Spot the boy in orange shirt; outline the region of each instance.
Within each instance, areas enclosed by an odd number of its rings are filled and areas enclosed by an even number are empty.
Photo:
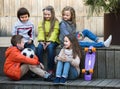
[[[4,71],[5,75],[11,79],[16,80],[20,80],[28,71],[29,70],[30,70],[36,74],[44,78],[49,81],[51,81],[52,77],[52,75],[45,71],[44,70],[44,66],[39,62],[37,57],[36,54],[33,58],[29,58],[21,54],[21,52],[24,48],[24,41],[23,36],[19,35],[15,35],[11,38],[11,42],[12,46],[7,49],[5,53],[6,60],[4,66]]]

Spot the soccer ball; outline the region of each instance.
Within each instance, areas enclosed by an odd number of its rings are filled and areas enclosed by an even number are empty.
[[[23,55],[30,58],[33,58],[35,54],[33,50],[30,48],[26,48],[20,53]]]

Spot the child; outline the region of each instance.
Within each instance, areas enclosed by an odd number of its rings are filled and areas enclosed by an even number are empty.
[[[25,48],[30,48],[34,50],[35,52],[35,45],[33,44],[34,42],[33,41],[35,37],[35,30],[34,25],[29,19],[30,15],[28,10],[25,8],[24,7],[20,8],[17,12],[17,14],[18,20],[13,27],[12,31],[12,35],[16,35],[19,34],[23,36],[24,38],[25,46],[24,44]]]
[[[59,54],[55,59],[55,61],[57,61],[56,76],[55,81],[54,79],[54,83],[65,83],[67,79],[74,79],[78,78],[78,77],[80,73],[80,67],[79,69],[81,54],[81,50],[78,42],[75,36],[74,36],[70,34],[68,36],[67,34],[64,38],[64,46],[61,50]]]
[[[54,61],[55,53],[55,49],[57,46],[59,42],[58,36],[59,34],[59,23],[56,17],[55,16],[55,12],[53,7],[52,6],[48,6],[44,8],[43,11],[43,21],[40,22],[38,28],[38,41],[39,43],[37,49],[37,55],[40,61],[43,63],[43,52],[46,51],[47,51],[48,59],[47,57],[48,63],[48,67],[47,65],[48,69],[49,74],[50,73],[54,73]]]
[[[24,41],[23,36],[19,35],[15,35],[11,38],[11,42],[12,46],[7,49],[5,53],[6,60],[4,66],[4,71],[5,75],[9,77],[11,79],[16,80],[20,80],[28,71],[29,70],[30,70],[36,74],[40,76],[45,78],[46,80],[50,81],[52,77],[52,75],[42,69],[44,69],[44,67],[38,60],[37,56],[34,56],[34,58],[29,58],[21,54],[21,52],[24,48]]]
[[[112,35],[111,34],[105,42],[98,42],[99,38],[91,32],[89,30],[85,29],[81,32],[81,34],[76,33],[76,18],[75,11],[72,7],[68,6],[67,5],[64,9],[63,7],[62,14],[62,20],[60,24],[60,34],[59,38],[61,42],[61,45],[63,45],[63,39],[65,35],[70,34],[74,34],[72,35],[76,36],[76,34],[82,37],[78,37],[82,39],[79,39],[79,43],[81,47],[87,47],[91,46],[98,47],[109,47],[112,39]],[[95,42],[85,42],[81,41],[86,37],[87,37],[94,41]]]

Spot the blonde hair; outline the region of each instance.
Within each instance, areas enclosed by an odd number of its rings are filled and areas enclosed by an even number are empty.
[[[74,8],[69,6],[67,6],[63,8],[62,12],[62,16],[63,16],[65,11],[70,11],[71,15],[71,20],[72,22],[75,26],[76,28],[76,16]]]
[[[54,29],[55,23],[55,22],[59,20],[55,17],[55,12],[53,7],[52,6],[48,6],[44,8],[43,11],[44,12],[46,10],[50,11],[51,13],[50,26],[50,30],[48,34],[48,36],[50,36]],[[45,18],[43,18],[42,26],[44,33],[44,34],[46,34],[45,31]],[[47,35],[44,35],[44,37],[45,36]],[[45,38],[46,38],[47,37],[45,37]]]

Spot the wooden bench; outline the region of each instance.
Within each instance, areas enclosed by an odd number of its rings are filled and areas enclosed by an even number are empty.
[[[120,55],[120,47],[118,46],[112,46],[108,48],[97,48],[96,57],[95,67],[94,69],[93,80],[91,81],[85,81],[83,78],[83,74],[81,75],[79,79],[75,80],[70,80],[64,85],[56,85],[56,86],[51,82],[47,82],[43,81],[40,79],[32,79],[28,80],[12,81],[8,79],[8,78],[4,76],[3,69],[4,60],[5,60],[4,54],[7,47],[0,47],[0,79],[0,89],[74,89],[72,88],[77,89],[109,89],[107,88],[114,89],[120,89],[120,59],[119,61]],[[84,60],[85,54],[83,50],[83,58],[81,60],[81,68],[84,68]],[[56,51],[58,54],[60,50],[59,46]],[[6,85],[7,83],[7,87]]]

